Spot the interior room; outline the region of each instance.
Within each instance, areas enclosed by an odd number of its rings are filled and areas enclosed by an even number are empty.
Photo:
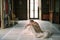
[[[60,40],[60,6],[59,3],[60,5],[60,0],[0,0],[0,40]],[[41,39],[43,38],[38,38],[34,36],[32,35],[35,35],[30,33],[32,32],[26,31],[26,33],[22,33],[25,32],[25,28],[26,24],[28,24],[30,19],[31,20],[32,20],[38,23],[40,28],[44,31],[46,31],[46,30],[52,33],[53,33],[49,38],[45,38]]]

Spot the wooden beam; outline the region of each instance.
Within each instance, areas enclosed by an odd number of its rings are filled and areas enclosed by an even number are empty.
[[[12,1],[12,23],[14,26],[14,17],[13,14],[14,16],[13,9],[13,0]]]
[[[1,0],[1,29],[5,28],[4,27],[4,17],[3,14],[4,16],[3,11],[3,0]]]

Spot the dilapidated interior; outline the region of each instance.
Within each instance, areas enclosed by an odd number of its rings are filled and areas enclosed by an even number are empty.
[[[32,19],[37,21],[43,30],[48,30],[53,31],[54,35],[49,39],[46,39],[47,40],[59,40],[60,38],[60,7],[59,3],[60,5],[60,0],[0,0],[0,39],[3,40],[42,40],[42,39],[38,38],[34,38],[30,36],[24,35],[26,36],[23,35],[22,37],[20,33],[22,32],[23,29],[24,31],[24,27],[25,25],[27,20]],[[49,30],[49,28],[50,28],[50,29]],[[19,37],[19,35],[20,35],[20,36]],[[43,40],[46,40],[44,39]]]

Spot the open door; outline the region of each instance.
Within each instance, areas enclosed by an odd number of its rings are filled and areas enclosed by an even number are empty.
[[[14,12],[15,16],[16,14],[16,18],[18,18],[20,20],[26,20],[27,18],[27,0],[14,0],[13,3],[14,8],[13,6],[14,10],[13,8]]]
[[[38,4],[38,0],[29,0],[29,18],[32,19],[39,19],[39,9]]]
[[[45,20],[49,20],[49,0],[41,0],[41,4],[42,10],[42,18],[40,19]]]
[[[59,25],[60,21],[60,7],[59,3],[60,5],[60,0],[55,0],[55,1],[54,5],[55,3],[54,8],[54,12],[53,21],[54,23],[58,23]]]

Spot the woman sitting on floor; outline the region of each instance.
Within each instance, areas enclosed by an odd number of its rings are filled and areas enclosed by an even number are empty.
[[[27,29],[31,32],[32,32],[35,37],[42,38],[48,38],[52,33],[48,31],[43,31],[40,27],[38,23],[32,20],[29,20],[29,24],[28,24],[24,27]],[[31,30],[32,31],[30,31],[30,30]]]

